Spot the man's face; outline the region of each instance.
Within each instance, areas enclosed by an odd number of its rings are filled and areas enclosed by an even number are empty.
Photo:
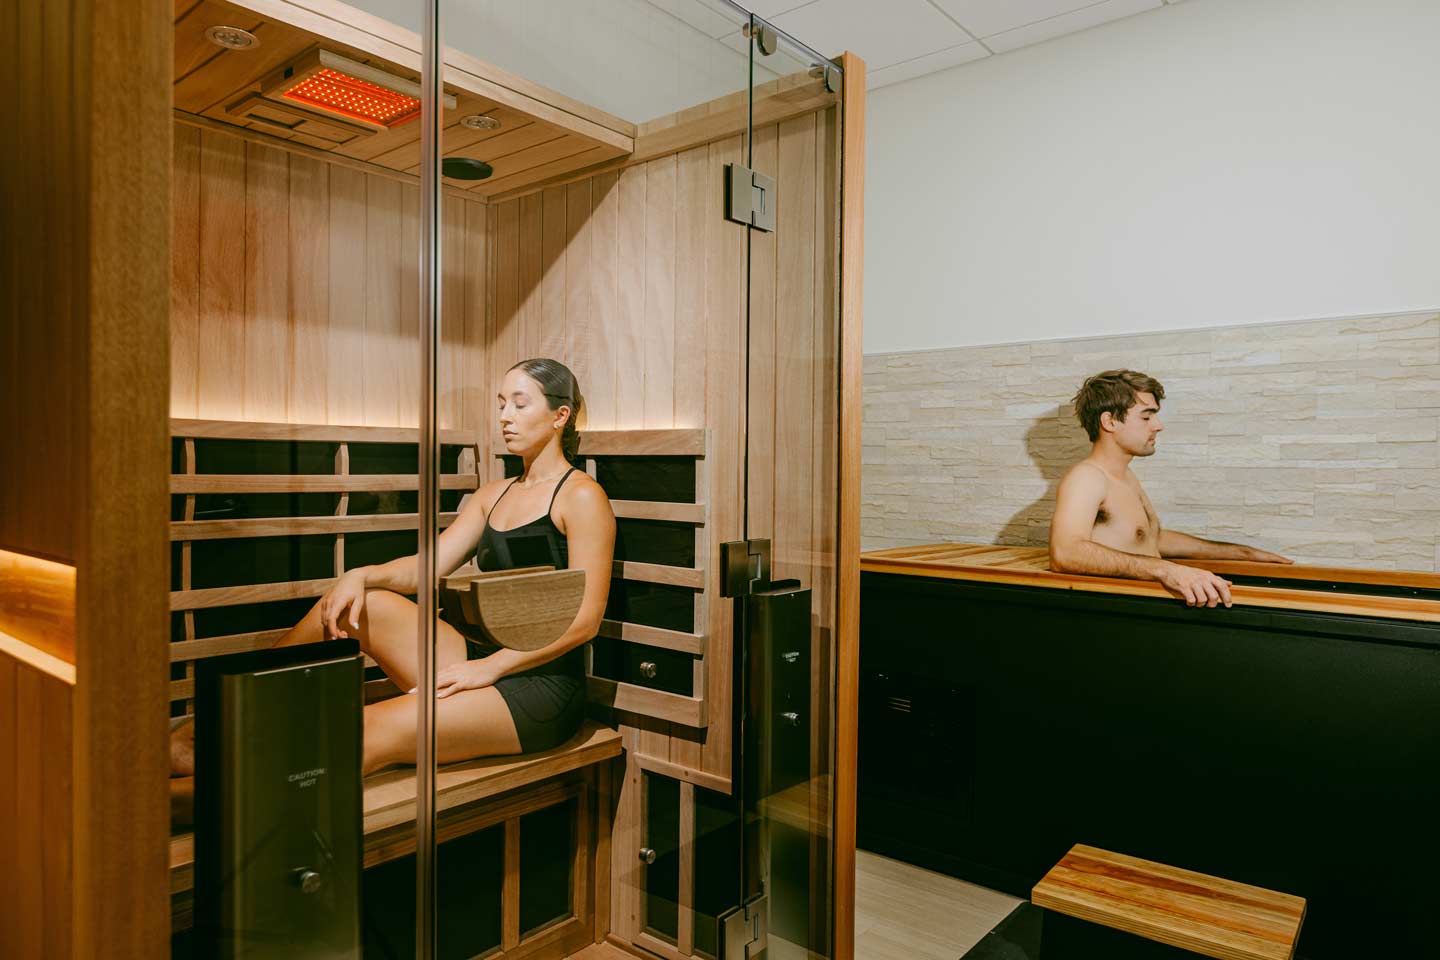
[[[1159,404],[1150,392],[1137,392],[1135,403],[1128,409],[1124,421],[1106,417],[1110,424],[1110,432],[1117,445],[1132,456],[1141,457],[1153,455],[1156,450],[1156,435],[1165,428],[1159,416]]]

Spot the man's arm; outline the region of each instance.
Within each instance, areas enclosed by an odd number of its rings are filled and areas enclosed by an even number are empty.
[[[1161,529],[1158,541],[1158,547],[1162,557],[1225,560],[1237,560],[1268,563],[1289,564],[1294,562],[1285,557],[1246,545],[1206,540],[1176,531]]]
[[[1104,499],[1107,481],[1100,469],[1082,464],[1071,470],[1060,485],[1050,531],[1050,563],[1054,571],[1158,581],[1184,598],[1189,606],[1231,604],[1228,581],[1206,571],[1169,562],[1163,559],[1131,554],[1096,543],[1090,537],[1097,511]]]

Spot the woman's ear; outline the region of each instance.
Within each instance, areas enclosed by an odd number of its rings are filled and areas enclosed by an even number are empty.
[[[568,405],[563,405],[555,410],[555,419],[553,422],[553,428],[557,430],[562,430],[571,414],[572,408]]]

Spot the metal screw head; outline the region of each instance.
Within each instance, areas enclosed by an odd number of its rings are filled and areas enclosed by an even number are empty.
[[[490,130],[497,129],[501,126],[501,122],[497,119],[491,116],[483,115],[470,115],[463,118],[459,121],[460,125],[469,129],[482,130]]]
[[[639,669],[642,676],[648,679],[653,679],[657,674],[657,664],[652,661],[646,661],[639,664]]]
[[[294,872],[294,878],[297,885],[304,894],[315,894],[322,885],[323,879],[318,872],[310,869],[302,868]]]
[[[251,49],[261,44],[258,37],[248,31],[237,27],[222,25],[217,25],[206,28],[204,35],[211,42],[226,49],[235,50],[242,50]]]

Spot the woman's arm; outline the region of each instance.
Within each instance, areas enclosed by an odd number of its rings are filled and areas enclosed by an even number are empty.
[[[484,504],[489,502],[493,487],[506,481],[497,481],[478,490],[470,496],[452,524],[440,534],[437,544],[437,568],[443,577],[454,571],[473,555],[484,527],[486,512]],[[366,568],[366,588],[388,589],[398,593],[413,594],[418,590],[418,555],[411,555]]]
[[[472,687],[466,674],[472,671],[484,671],[484,686],[506,675],[534,667],[557,658],[596,636],[600,627],[608,597],[612,569],[616,526],[608,498],[598,484],[587,478],[562,495],[562,519],[569,546],[569,569],[584,569],[586,576],[583,598],[577,615],[560,637],[544,647],[531,651],[520,651],[503,648],[480,660],[454,665],[437,673],[437,694],[442,697]]]
[[[370,589],[384,589],[408,595],[418,591],[418,556],[413,554],[376,565],[360,567],[348,571],[321,599],[321,619],[326,638],[347,637],[345,623],[356,629],[365,603],[365,592]],[[494,504],[497,488],[507,481],[497,481],[478,490],[470,496],[451,525],[439,535],[437,546],[437,569],[446,575],[462,565],[474,552],[484,527],[488,504]]]

